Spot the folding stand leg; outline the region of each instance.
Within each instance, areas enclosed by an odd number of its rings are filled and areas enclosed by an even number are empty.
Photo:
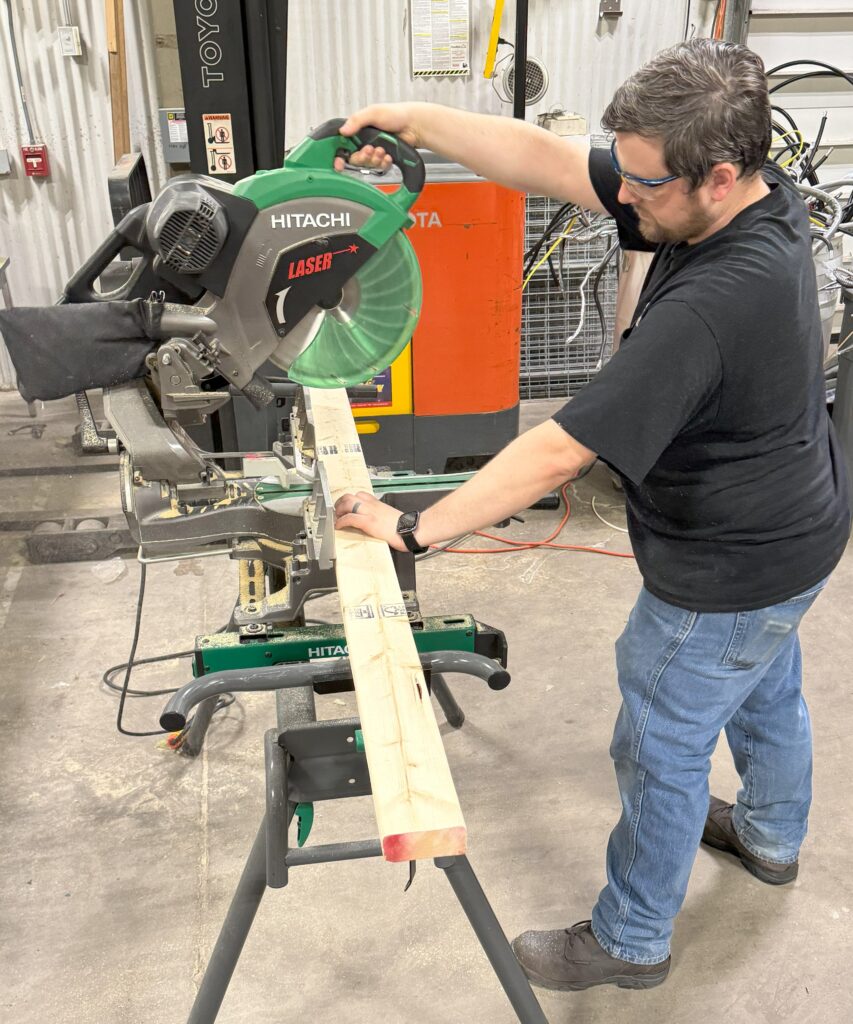
[[[453,728],[460,728],[465,720],[465,716],[443,676],[438,673],[433,673],[431,677],[431,689],[443,711],[448,722]]]
[[[531,988],[528,980],[512,951],[508,941],[466,857],[435,858],[434,864],[444,871],[472,926],[521,1024],[549,1024]]]
[[[187,1024],[214,1024],[238,960],[266,888],[266,818],[264,818],[246,862],[245,866],[188,1018]]]
[[[195,757],[201,752],[207,732],[219,701],[219,696],[215,695],[200,702],[184,737],[181,750],[186,756]]]

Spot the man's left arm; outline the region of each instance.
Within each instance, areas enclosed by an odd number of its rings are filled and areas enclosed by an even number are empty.
[[[461,487],[422,512],[415,535],[416,543],[425,547],[495,524],[530,506],[545,494],[572,478],[597,457],[596,453],[578,442],[553,420],[549,420],[520,435]],[[335,505],[336,528],[354,528],[384,541],[397,550],[405,550],[405,544],[396,531],[400,512],[366,492],[342,495]]]

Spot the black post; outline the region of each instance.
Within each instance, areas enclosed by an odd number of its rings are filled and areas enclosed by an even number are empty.
[[[525,119],[527,44],[528,16],[528,0],[517,0],[516,5],[514,59],[513,117],[521,119]]]
[[[219,179],[233,183],[255,171],[252,141],[253,132],[246,67],[247,48],[244,33],[242,0],[199,0],[195,4],[180,0],[173,0],[178,51],[192,172],[213,174]],[[208,135],[204,114],[226,115],[231,117],[231,138],[223,142],[228,147],[233,146],[233,167],[211,166],[211,159],[216,153],[216,146]]]
[[[283,162],[285,147],[286,104],[287,84],[287,62],[288,18],[289,4],[288,0],[267,0],[270,44],[273,104],[276,133],[275,138],[275,156],[278,166]]]
[[[251,112],[256,168],[269,169],[280,166],[281,158],[276,159],[275,144],[276,132],[270,46],[270,28],[266,0],[245,0],[247,58],[246,62],[251,91]]]

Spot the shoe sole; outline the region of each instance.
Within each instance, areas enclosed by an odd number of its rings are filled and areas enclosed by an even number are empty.
[[[669,968],[656,974],[651,974],[643,976],[633,976],[629,975],[612,977],[605,979],[583,983],[560,983],[540,976],[522,966],[526,975],[533,986],[553,991],[583,991],[593,987],[604,985],[615,985],[619,988],[633,990],[643,990],[655,987],[665,981],[669,972]]]
[[[793,871],[787,875],[777,872],[771,872],[745,857],[740,851],[725,840],[718,840],[702,836],[702,844],[717,850],[731,855],[737,858],[745,869],[755,877],[766,884],[777,886],[789,884],[797,879],[798,872],[798,865],[793,865]]]

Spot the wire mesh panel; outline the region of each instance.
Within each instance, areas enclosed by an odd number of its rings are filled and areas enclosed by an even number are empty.
[[[617,284],[617,259],[611,259],[598,276],[597,269],[616,239],[615,223],[598,218],[595,231],[588,231],[578,221],[570,234],[532,274],[523,294],[520,387],[521,398],[552,398],[569,396],[590,380],[611,353]],[[562,205],[561,201],[545,197],[528,196],[526,205],[525,252],[535,246]],[[599,277],[596,290],[604,322],[604,331],[595,301],[593,283]]]

